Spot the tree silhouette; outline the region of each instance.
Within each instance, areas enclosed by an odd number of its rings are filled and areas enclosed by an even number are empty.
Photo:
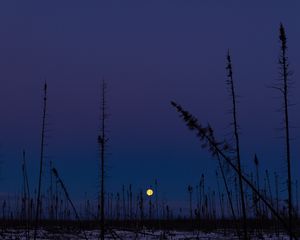
[[[227,66],[226,66],[228,81],[227,79],[227,83],[229,87],[229,92],[232,99],[232,107],[233,127],[235,144],[235,148],[237,164],[238,171],[239,189],[242,208],[243,221],[244,237],[245,240],[248,239],[247,228],[247,219],[244,194],[243,183],[241,175],[242,171],[241,167],[240,150],[240,145],[238,129],[237,110],[237,106],[235,89],[233,75],[233,71],[230,53],[228,50],[227,59]]]
[[[230,149],[229,144],[225,141],[219,141],[214,137],[214,133],[212,128],[209,124],[208,127],[203,127],[194,116],[187,111],[183,109],[180,105],[172,101],[171,104],[180,114],[180,116],[184,121],[190,130],[196,131],[197,137],[203,142],[202,147],[208,149],[214,157],[219,154],[222,158],[242,179],[251,189],[281,223],[288,232],[291,239],[299,239],[295,235],[291,230],[289,226],[285,221],[283,217],[274,209],[271,203],[267,200],[265,196],[259,192],[252,182],[242,173],[240,172],[237,166],[233,163],[231,158],[228,155],[228,149]]]
[[[291,158],[290,143],[289,110],[289,93],[290,81],[289,77],[291,73],[289,72],[288,67],[289,67],[287,55],[287,40],[285,30],[283,24],[280,24],[279,34],[280,44],[281,42],[280,51],[279,63],[280,67],[280,77],[282,81],[277,88],[282,93],[283,97],[284,118],[285,140],[286,153],[287,169],[287,178],[288,200],[288,210],[289,226],[291,232],[292,230],[292,212],[293,208],[292,199],[292,188],[291,165]]]
[[[36,204],[36,210],[34,234],[34,240],[36,239],[37,235],[37,230],[39,218],[41,216],[39,216],[41,205],[41,195],[42,177],[43,165],[44,155],[44,151],[45,143],[44,145],[45,135],[45,123],[46,119],[47,101],[47,83],[45,83],[44,86],[43,108],[42,125],[41,138],[41,142],[40,161],[40,166],[39,173],[38,188]]]
[[[104,210],[105,204],[105,168],[106,148],[108,140],[108,139],[106,135],[106,121],[108,116],[107,113],[107,109],[106,96],[107,86],[105,81],[103,78],[102,85],[102,91],[101,106],[100,133],[98,137],[98,142],[100,150],[100,226],[101,230],[100,237],[101,240],[104,240],[105,230],[105,214]]]

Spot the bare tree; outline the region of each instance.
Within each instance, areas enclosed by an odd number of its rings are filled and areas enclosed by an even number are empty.
[[[129,188],[129,212],[130,220],[134,219],[133,218],[133,210],[132,212],[133,208],[132,203],[133,205],[132,198],[132,186],[130,183]]]
[[[88,240],[85,230],[83,229],[81,220],[75,207],[75,206],[72,201],[70,197],[66,187],[59,175],[57,170],[54,168],[52,168],[52,171],[57,180],[58,183],[60,184],[63,191],[67,200],[71,205],[72,209],[74,212],[75,216],[78,221],[80,225],[84,235],[84,239]]]
[[[290,138],[289,105],[289,93],[291,80],[290,79],[291,72],[288,70],[289,66],[287,54],[287,40],[285,30],[283,24],[280,24],[279,34],[280,44],[281,42],[280,51],[279,61],[280,71],[280,81],[274,88],[280,91],[283,97],[284,124],[285,134],[285,147],[286,151],[287,173],[287,178],[288,200],[288,210],[289,226],[291,232],[292,230],[292,213],[293,209],[292,198],[292,186],[291,165],[291,161]]]
[[[290,231],[289,225],[286,223],[284,218],[275,210],[270,202],[266,199],[264,195],[260,193],[251,181],[241,173],[237,167],[232,161],[226,152],[230,149],[229,144],[225,141],[218,141],[216,138],[215,140],[213,130],[210,126],[206,127],[203,127],[194,116],[187,111],[183,109],[180,105],[172,101],[171,103],[174,108],[179,112],[181,116],[190,130],[195,130],[198,138],[205,143],[201,145],[207,148],[214,157],[219,154],[222,158],[234,171],[240,175],[245,184],[247,184],[250,188],[274,215],[281,223],[286,230],[288,230],[289,236],[290,234],[291,239],[298,239],[294,232]]]
[[[27,170],[25,152],[25,150],[23,150],[23,160],[22,164],[23,182],[23,191],[22,204],[23,202],[22,211],[22,216],[23,218],[26,222],[26,238],[29,239],[29,223],[31,219],[30,218],[30,194],[28,177]]]
[[[143,222],[144,218],[144,205],[143,192],[144,191],[140,190],[139,203],[140,217],[140,221]]]
[[[105,214],[104,210],[105,204],[105,165],[106,151],[108,139],[106,135],[107,130],[106,129],[106,121],[108,116],[107,113],[107,109],[106,96],[107,86],[105,81],[103,78],[102,85],[102,91],[101,106],[100,133],[98,137],[98,142],[100,150],[100,203],[100,226],[101,230],[100,237],[101,240],[104,240],[105,230]]]
[[[256,186],[258,191],[260,191],[260,187],[259,170],[259,161],[256,154],[255,153],[254,160],[256,171]],[[257,218],[261,213],[261,208],[260,204],[259,199],[258,200],[256,194],[255,196],[255,202],[256,214]]]
[[[231,57],[228,50],[227,59],[227,76],[228,78],[227,83],[229,87],[229,92],[232,99],[232,111],[234,134],[235,144],[236,156],[238,172],[239,186],[241,203],[242,207],[243,224],[244,234],[244,238],[248,240],[247,227],[247,219],[245,203],[245,199],[243,185],[241,174],[242,174],[241,164],[240,153],[240,145],[238,129],[237,110],[237,106],[235,89],[233,77],[233,71],[232,66]]]
[[[44,145],[45,136],[45,125],[46,119],[47,99],[47,83],[45,83],[44,86],[43,108],[42,125],[41,138],[41,142],[40,161],[40,166],[39,173],[38,188],[36,204],[36,210],[34,234],[34,240],[36,239],[37,235],[37,230],[41,205],[41,196],[42,176],[43,167],[44,155],[44,150],[45,144]]]
[[[187,189],[189,194],[189,203],[190,217],[191,221],[193,218],[193,214],[192,201],[192,197],[193,187],[190,185],[189,184]]]

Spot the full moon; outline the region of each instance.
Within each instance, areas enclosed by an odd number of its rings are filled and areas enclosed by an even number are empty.
[[[153,190],[151,189],[147,189],[146,193],[148,196],[152,196],[153,194]]]

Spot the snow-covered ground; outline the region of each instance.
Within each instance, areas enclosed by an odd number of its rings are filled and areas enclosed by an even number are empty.
[[[225,234],[220,232],[216,232],[206,233],[197,231],[193,232],[167,231],[150,231],[144,230],[140,232],[136,232],[120,230],[111,230],[105,234],[105,239],[125,239],[123,240],[132,239],[146,240],[159,239],[182,240],[190,240],[194,239],[205,240],[218,240],[216,239],[230,240],[239,239],[233,234]],[[63,240],[68,240],[75,239],[73,240],[85,239],[83,232],[69,231],[38,230],[37,239],[42,240],[48,239]],[[29,239],[33,239],[33,231],[27,232],[23,229],[9,229],[1,231],[0,238],[6,240],[26,240],[29,235]],[[263,238],[252,236],[251,239],[264,239],[268,240],[272,239],[283,240],[289,240],[288,236],[284,235],[276,236],[276,234],[264,234]],[[89,240],[94,240],[99,239],[99,230],[92,230],[84,232]]]

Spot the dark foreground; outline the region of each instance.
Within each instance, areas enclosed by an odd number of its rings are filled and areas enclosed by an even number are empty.
[[[179,219],[177,220],[146,220],[142,221],[138,220],[110,221],[106,221],[106,239],[239,239],[241,222],[229,220],[195,220]],[[98,221],[77,221],[63,220],[57,221],[44,220],[39,222],[38,239],[98,239],[100,226]],[[275,220],[259,220],[253,219],[248,221],[248,229],[251,239],[288,239],[287,233],[280,226]],[[33,239],[34,222],[22,220],[1,220],[1,239]],[[300,222],[295,220],[295,231],[297,236],[300,236]]]

